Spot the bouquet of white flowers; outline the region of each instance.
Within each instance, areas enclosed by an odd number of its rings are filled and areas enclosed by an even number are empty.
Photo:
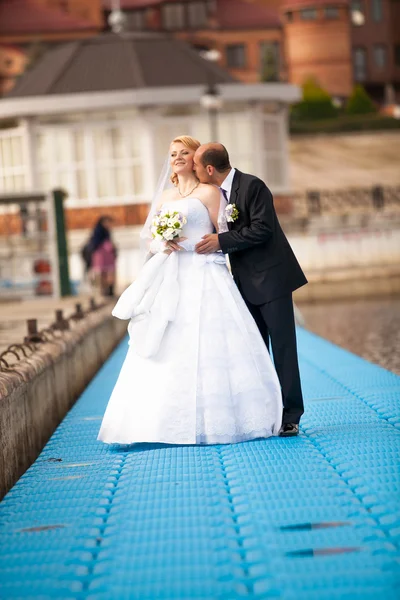
[[[182,230],[187,221],[186,217],[180,212],[176,211],[172,212],[167,209],[161,209],[155,214],[151,228],[151,232],[154,239],[162,241],[168,241],[181,236]]]

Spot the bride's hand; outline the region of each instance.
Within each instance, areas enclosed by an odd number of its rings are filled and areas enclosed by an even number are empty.
[[[167,249],[165,252],[169,254],[174,251],[178,251],[185,250],[179,244],[179,242],[182,242],[188,238],[185,237],[181,237],[177,238],[173,238],[175,239],[167,242],[166,243]]]

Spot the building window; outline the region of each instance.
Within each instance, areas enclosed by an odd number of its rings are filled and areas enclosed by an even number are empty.
[[[383,17],[383,11],[382,0],[371,0],[372,4],[372,12],[373,20],[376,22],[381,22]]]
[[[269,186],[273,189],[283,189],[287,183],[287,173],[286,169],[287,159],[285,152],[285,143],[284,145],[285,136],[284,123],[281,117],[264,116],[263,121],[262,144],[263,142],[263,160],[265,171],[265,176]]]
[[[334,6],[327,6],[326,8],[325,6],[324,12],[325,18],[328,19],[334,20],[339,18],[339,11],[338,7]]]
[[[374,61],[375,65],[378,69],[382,69],[386,67],[387,61],[387,55],[386,46],[382,45],[375,45],[373,49]]]
[[[91,203],[100,204],[124,203],[141,200],[144,193],[143,162],[140,125],[135,125],[129,122],[112,125],[88,126],[69,128],[62,127],[44,128],[39,131],[36,138],[37,144],[39,187],[43,189],[50,189],[55,186],[64,187],[68,192],[68,206],[86,206]]]
[[[188,19],[189,27],[198,29],[203,28],[207,26],[207,9],[206,5],[204,1],[196,1],[188,3]]]
[[[28,167],[25,161],[23,147],[23,139],[20,132],[15,132],[12,130],[4,130],[4,132],[0,132],[0,192],[17,192],[24,191],[27,186],[27,173]]]
[[[353,51],[353,59],[354,77],[357,82],[362,82],[366,80],[367,76],[367,61],[366,50],[363,48],[355,48]]]
[[[396,66],[400,66],[400,45],[395,45],[394,50],[394,58]]]
[[[146,22],[145,19],[145,11],[132,11],[127,14],[128,26],[128,30],[133,31],[141,31],[145,29]]]
[[[356,26],[360,26],[364,25],[365,21],[365,11],[364,7],[363,0],[351,0],[351,16],[352,24]]]
[[[317,16],[317,10],[314,8],[308,8],[300,10],[300,16],[302,20],[316,20]]]
[[[278,42],[262,42],[260,45],[260,55],[261,77],[261,81],[266,82],[279,81],[280,59],[280,51]]]
[[[170,4],[162,5],[162,23],[164,28],[168,30],[179,30],[185,28],[185,6],[181,3]]]
[[[228,68],[245,68],[246,64],[246,59],[245,46],[242,44],[236,44],[232,45],[227,45],[226,50],[227,64]]]

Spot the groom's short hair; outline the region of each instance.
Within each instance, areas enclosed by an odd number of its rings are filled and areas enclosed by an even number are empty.
[[[207,167],[208,165],[212,166],[219,172],[224,172],[231,169],[230,161],[228,152],[222,144],[219,144],[214,147],[210,147],[203,152],[200,159],[204,167]]]

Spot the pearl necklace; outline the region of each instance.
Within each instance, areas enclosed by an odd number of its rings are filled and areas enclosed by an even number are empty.
[[[182,194],[179,188],[179,186],[177,187],[179,195],[183,198],[188,196],[193,193],[193,192],[198,186],[200,182],[199,180],[194,187],[188,193],[184,194]]]

